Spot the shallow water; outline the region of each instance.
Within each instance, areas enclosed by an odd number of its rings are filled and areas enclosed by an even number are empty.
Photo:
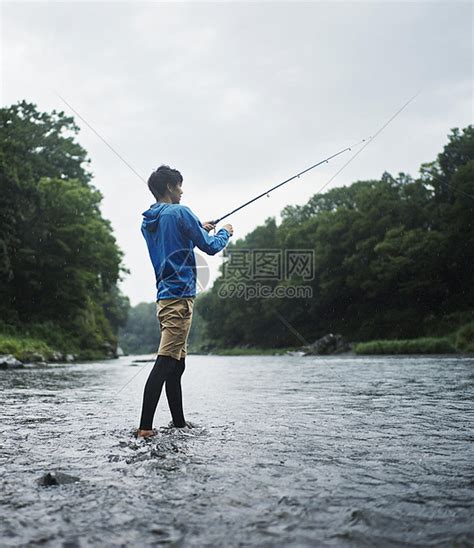
[[[130,366],[133,357],[92,364],[57,365],[38,369],[0,371],[0,393],[2,432],[0,452],[0,546],[23,546],[29,543],[47,546],[152,546],[162,544],[185,546],[474,546],[472,443],[474,357],[221,357],[189,356],[183,380],[185,413],[195,427],[187,431],[167,428],[170,418],[163,392],[153,426],[161,429],[157,438],[138,441],[132,436],[139,419],[143,387],[152,363]],[[43,487],[36,481],[47,472],[58,471],[80,477],[77,483]]]

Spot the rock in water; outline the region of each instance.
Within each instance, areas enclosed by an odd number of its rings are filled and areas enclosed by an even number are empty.
[[[350,351],[351,348],[348,342],[339,334],[327,334],[310,345],[302,347],[304,355],[322,355],[337,354]]]
[[[101,345],[101,349],[103,350],[107,357],[113,359],[118,358],[117,351],[116,347],[111,344],[107,342],[106,342]]]
[[[51,361],[56,362],[60,362],[64,360],[65,358],[63,354],[61,352],[57,351],[53,351],[52,355],[50,359]]]
[[[38,484],[42,486],[48,486],[66,484],[73,483],[81,480],[79,477],[72,476],[61,472],[48,472],[37,480]]]
[[[23,363],[15,358],[13,355],[9,354],[7,355],[0,355],[0,369],[10,369],[19,368],[23,367]]]

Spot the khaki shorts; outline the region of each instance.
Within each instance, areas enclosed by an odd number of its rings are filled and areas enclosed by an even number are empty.
[[[191,325],[194,300],[193,298],[177,298],[175,299],[164,299],[157,301],[157,316],[160,324],[161,336],[158,354],[170,356],[178,360],[185,357],[187,352],[187,341]]]

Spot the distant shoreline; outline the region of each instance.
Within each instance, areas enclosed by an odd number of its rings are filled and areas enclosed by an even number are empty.
[[[401,340],[396,339],[388,340],[379,340],[356,343],[352,343],[349,351],[329,353],[308,353],[301,347],[266,348],[244,347],[216,348],[201,350],[189,351],[189,355],[242,356],[298,356],[302,357],[317,356],[370,356],[443,355],[463,356],[472,354],[472,348],[467,348],[465,352],[459,350],[452,337],[444,337],[436,338],[424,337],[424,338]],[[0,338],[0,356],[11,356],[23,363],[35,363],[39,365],[47,363],[68,363],[80,361],[94,361],[115,358],[108,353],[92,355],[80,355],[52,350],[47,344],[38,339],[34,340],[11,336]],[[150,355],[150,351],[140,355],[135,352],[128,355],[143,356]]]

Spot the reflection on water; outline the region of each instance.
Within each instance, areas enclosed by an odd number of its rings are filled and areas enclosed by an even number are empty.
[[[93,364],[55,365],[48,368],[0,371],[2,434],[0,454],[0,545],[15,546],[40,543],[46,546],[150,546],[158,544],[193,546],[416,546],[471,546],[474,542],[472,503],[472,394],[474,358],[428,357],[217,357],[189,356],[183,382],[186,413],[194,428],[181,430],[168,427],[170,416],[163,396],[153,425],[161,431],[155,439],[135,440],[133,433],[138,424],[143,387],[152,363],[129,367],[133,357]],[[78,482],[49,487],[36,483],[45,473],[57,471],[81,478]]]

